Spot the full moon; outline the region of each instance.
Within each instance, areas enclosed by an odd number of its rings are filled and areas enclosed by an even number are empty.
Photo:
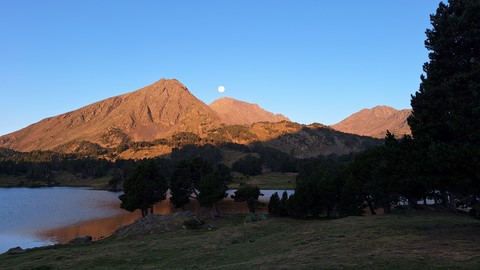
[[[223,93],[225,91],[225,87],[223,86],[219,86],[218,88],[218,92]]]

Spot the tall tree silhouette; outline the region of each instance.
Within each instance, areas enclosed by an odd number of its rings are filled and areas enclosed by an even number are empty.
[[[427,30],[425,45],[429,52],[429,62],[424,64],[424,73],[421,77],[420,89],[412,96],[411,103],[413,110],[412,114],[408,121],[414,138],[425,150],[435,166],[435,172],[442,181],[441,185],[451,190],[464,191],[480,190],[480,174],[478,170],[480,163],[480,38],[480,0],[449,0],[448,4],[440,3],[436,13],[430,16],[432,28]]]

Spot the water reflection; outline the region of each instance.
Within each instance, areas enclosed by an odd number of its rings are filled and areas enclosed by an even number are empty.
[[[24,248],[47,245],[55,243],[66,243],[74,238],[87,235],[91,236],[96,240],[109,236],[120,227],[132,223],[141,216],[140,211],[130,212],[120,209],[119,193],[91,190],[79,188],[42,188],[38,189],[18,188],[11,188],[7,189],[0,189],[0,202],[4,203],[8,202],[8,207],[0,207],[0,253],[5,251],[9,248],[17,246]],[[229,190],[227,198],[218,203],[220,214],[247,213],[246,202],[234,202],[230,197],[235,190]],[[201,211],[198,203],[194,200],[182,209],[175,209],[168,199],[154,206],[154,214],[169,214],[177,211],[186,210]],[[261,191],[265,195],[259,200],[266,202],[275,191]],[[264,213],[268,211],[265,202],[258,211]],[[276,191],[281,195],[282,191]],[[288,191],[289,195],[294,191]]]
[[[121,227],[132,223],[137,219],[141,217],[141,212],[137,210],[133,212],[123,211],[122,213],[115,216],[90,220],[70,225],[52,229],[42,232],[38,235],[44,238],[46,238],[59,243],[66,243],[75,238],[81,236],[90,235],[95,240],[110,236],[114,231]],[[197,202],[193,200],[187,205],[181,209],[175,209],[168,199],[159,203],[154,206],[154,214],[169,214],[176,211],[189,210],[198,212],[203,211],[209,211],[206,209],[201,209]],[[221,214],[246,213],[248,210],[245,202],[235,202],[231,199],[226,198],[217,205]],[[260,206],[259,212],[266,212],[266,206]],[[120,203],[113,205],[112,203],[111,207],[118,209]]]
[[[66,243],[76,237],[90,235],[95,240],[97,240],[111,235],[116,230],[121,227],[132,223],[137,219],[141,217],[141,212],[139,211],[130,212],[123,210],[121,213],[114,216],[90,220],[62,227],[51,229],[41,233],[41,236],[46,238],[53,239],[57,242],[62,243]],[[166,201],[164,201],[154,206],[154,214],[168,214],[175,211],[171,204]],[[110,204],[111,209],[119,209],[120,201]]]
[[[0,201],[3,205],[0,208],[0,253],[5,251],[12,247],[19,246],[26,248],[51,244],[56,242],[56,238],[45,238],[41,232],[57,227],[61,227],[82,222],[89,220],[109,217],[121,214],[123,211],[118,208],[118,193],[113,193],[105,191],[99,191],[82,188],[57,188],[0,188]]]

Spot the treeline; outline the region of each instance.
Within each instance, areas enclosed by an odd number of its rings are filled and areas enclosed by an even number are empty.
[[[67,154],[50,151],[17,152],[6,148],[0,148],[0,175],[7,176],[20,176],[37,181],[43,181],[49,185],[59,184],[54,181],[54,174],[63,171],[86,178],[98,178],[113,175],[109,184],[112,189],[121,189],[123,181],[140,161],[118,159],[114,161],[78,153]],[[222,150],[233,150],[240,155],[246,155],[233,164],[232,169],[244,175],[257,175],[265,171],[298,172],[298,160],[281,151],[258,144],[251,147],[233,143],[226,143],[220,146],[215,146],[210,144],[200,145],[189,144],[173,149],[168,158],[159,157],[154,159],[162,169],[162,174],[169,179],[177,162],[197,158],[201,158],[212,164],[217,164],[223,161]],[[83,147],[92,146],[85,143]]]
[[[327,216],[335,209],[340,215],[357,214],[366,206],[373,212],[380,207],[389,214],[391,205],[398,203],[402,198],[415,208],[419,200],[426,201],[428,196],[436,202],[454,207],[456,202],[461,203],[469,201],[470,213],[478,214],[480,207],[480,113],[480,27],[480,1],[459,1],[449,0],[447,4],[441,2],[435,14],[430,16],[432,28],[427,30],[425,44],[430,61],[424,64],[419,89],[411,98],[412,112],[407,121],[413,134],[397,140],[392,134],[387,134],[384,145],[370,149],[358,155],[350,164],[343,166],[338,164],[323,162],[301,170],[294,195],[287,199],[277,200],[278,194],[273,198],[271,209],[275,213],[302,217],[317,216],[324,212]]]
[[[43,181],[47,181],[52,180],[52,176],[54,172],[63,171],[69,172],[73,174],[80,174],[85,177],[102,177],[111,169],[115,166],[115,163],[107,160],[90,157],[81,157],[75,154],[64,154],[51,151],[18,152],[3,148],[0,151],[0,175],[15,176],[24,176],[28,179],[33,179]]]
[[[398,139],[388,132],[384,145],[369,149],[356,155],[352,161],[332,158],[315,158],[302,160],[296,182],[295,193],[289,196],[285,193],[281,195],[274,193],[270,199],[269,208],[270,213],[279,216],[290,216],[300,218],[311,218],[356,215],[364,215],[364,209],[368,209],[373,216],[381,208],[385,214],[391,213],[391,208],[401,202],[415,208],[419,207],[417,202],[422,201],[426,205],[427,199],[433,200],[435,205],[442,205],[446,207],[455,207],[455,203],[476,201],[480,192],[479,183],[465,168],[471,165],[472,160],[456,160],[457,170],[464,169],[460,171],[455,170],[455,163],[450,165],[448,174],[442,166],[446,163],[435,164],[440,157],[433,157],[427,156],[430,152],[409,136]],[[476,209],[470,213],[477,213]]]

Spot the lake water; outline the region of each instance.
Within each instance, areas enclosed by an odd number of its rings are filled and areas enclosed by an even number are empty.
[[[119,193],[92,190],[80,188],[69,188],[56,187],[52,188],[37,188],[33,189],[25,188],[0,188],[0,253],[12,247],[19,246],[26,248],[56,243],[58,240],[51,236],[43,234],[46,230],[83,222],[88,220],[109,217],[122,214],[123,210],[118,208],[118,198]],[[116,203],[117,207],[113,207]]]
[[[0,188],[0,254],[11,248],[17,246],[28,248],[60,243],[65,243],[76,237],[90,235],[96,240],[110,235],[120,227],[132,223],[141,216],[139,211],[131,213],[119,208],[120,203],[118,196],[122,193],[94,190],[83,188],[52,187],[54,188]],[[219,205],[220,211],[224,213],[231,213],[235,212],[246,213],[245,203],[235,203],[231,200],[225,199]],[[168,214],[177,210],[166,200],[154,206],[155,214]],[[265,202],[276,191],[264,190],[260,200]],[[229,196],[233,194],[233,190],[228,190]],[[199,208],[193,204],[189,207]],[[283,191],[278,191],[280,197]],[[289,195],[294,191],[288,191]]]

